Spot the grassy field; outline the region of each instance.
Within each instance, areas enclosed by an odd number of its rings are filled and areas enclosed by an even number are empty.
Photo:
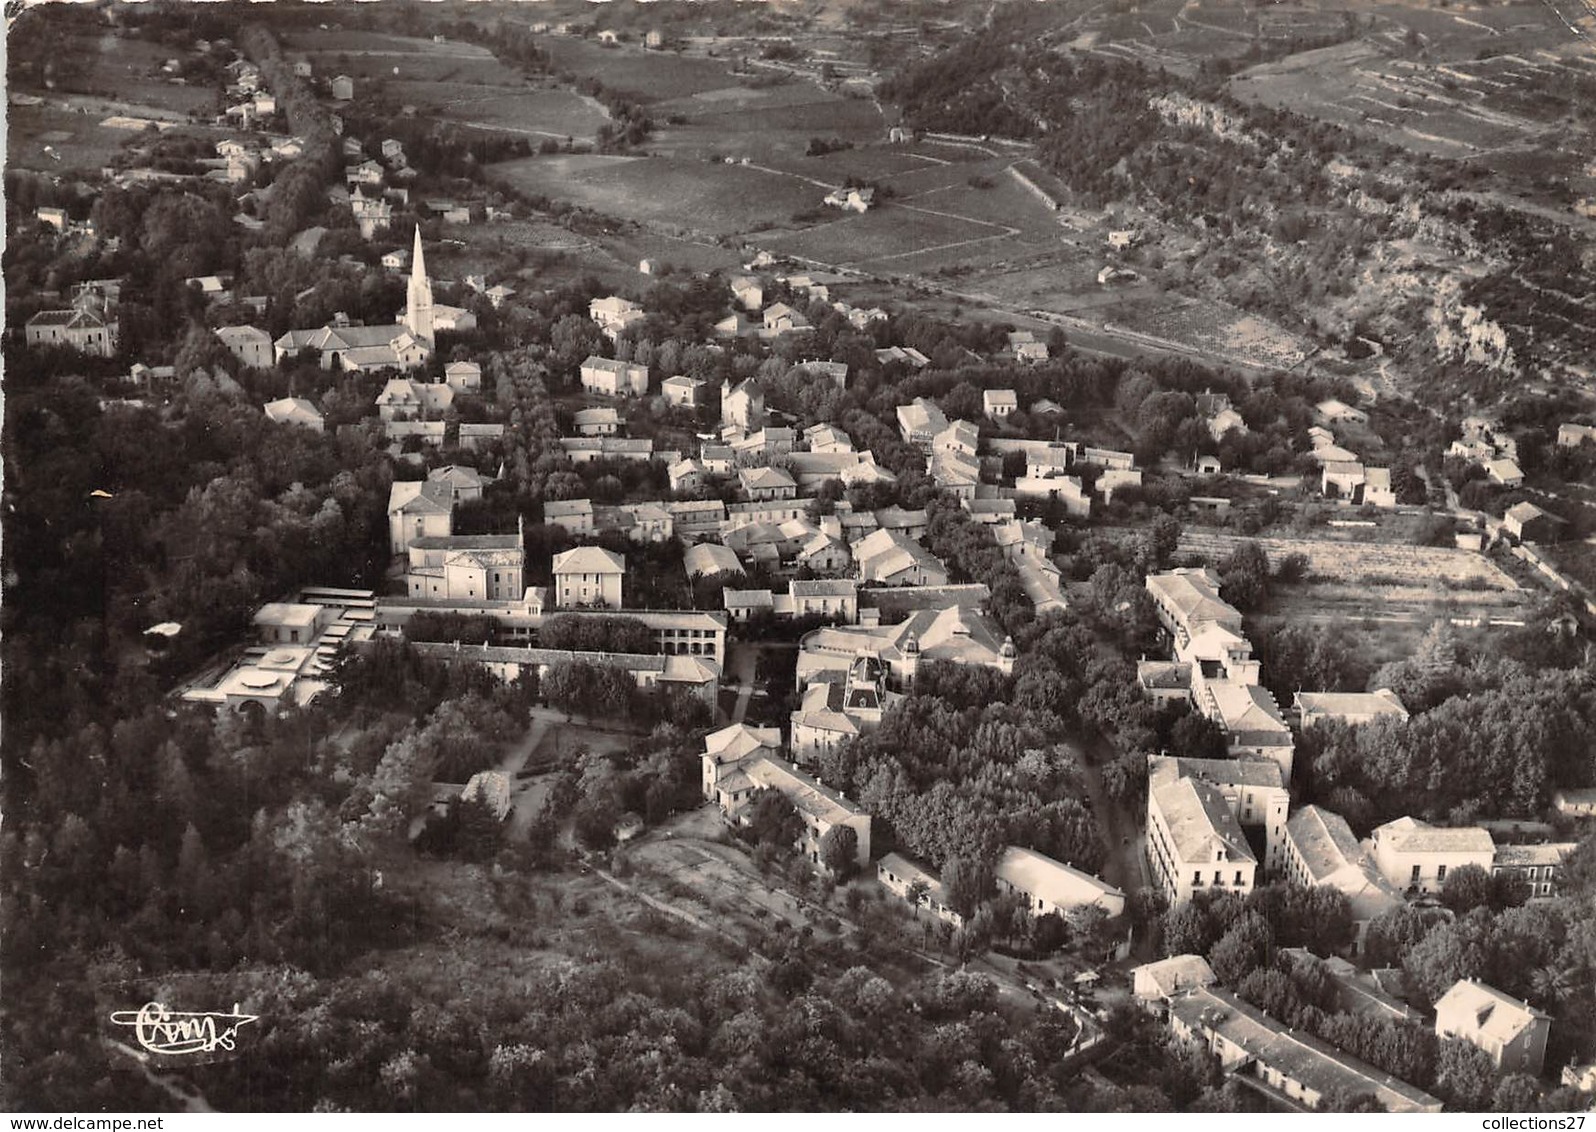
[[[702,92],[742,85],[719,60],[678,56],[667,52],[646,52],[634,46],[605,47],[572,37],[550,36],[542,40],[542,46],[549,52],[555,70],[595,78],[607,88],[628,93],[650,103],[682,98]]]
[[[820,190],[789,177],[741,166],[716,165],[703,161],[587,155],[566,155],[526,159],[490,167],[493,175],[506,178],[522,190],[557,197],[612,216],[715,235],[731,235],[785,224],[793,213],[819,205]]]
[[[1007,237],[1013,230],[995,223],[935,213],[916,208],[890,204],[863,214],[850,214],[792,235],[760,234],[758,241],[775,252],[830,264],[876,270],[893,270],[892,260],[922,254],[928,249],[964,247],[973,242]]]
[[[594,100],[571,91],[517,87],[498,87],[453,83],[421,83],[395,82],[388,85],[389,92],[416,106],[421,114],[486,129],[560,139],[589,140],[595,137],[600,127],[610,120],[604,108]]]
[[[10,105],[7,126],[7,162],[10,167],[57,173],[97,171],[108,163],[135,134],[128,131],[100,126],[98,117],[43,107]],[[52,159],[44,150],[47,145],[61,157],[59,161]]]

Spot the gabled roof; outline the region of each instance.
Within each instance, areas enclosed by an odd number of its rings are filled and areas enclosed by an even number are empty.
[[[1465,1024],[1460,1032],[1483,1039],[1493,1045],[1503,1046],[1511,1042],[1525,1030],[1549,1018],[1545,1013],[1484,983],[1462,978],[1451,987],[1434,1006],[1438,1021],[1446,1017],[1460,1019],[1473,1018],[1472,1024]]]
[[[849,579],[822,579],[800,580],[795,579],[789,582],[789,592],[794,598],[803,597],[857,597],[857,583]]]
[[[724,546],[712,543],[698,543],[687,548],[684,554],[684,568],[689,577],[700,575],[712,576],[720,574],[745,574],[744,568],[734,551]]]
[[[452,502],[448,489],[442,484],[430,481],[397,481],[391,484],[388,514],[452,514]]]
[[[552,572],[557,575],[564,573],[625,574],[625,560],[623,556],[597,546],[583,546],[555,555],[552,564]]]
[[[994,869],[995,876],[1020,890],[1060,908],[1069,908],[1123,901],[1124,893],[1101,879],[1027,848],[1008,845]]]
[[[741,469],[739,475],[743,488],[748,491],[794,488],[796,484],[792,477],[784,469],[771,467],[758,467],[760,468]]]
[[[1182,778],[1150,788],[1150,793],[1163,817],[1181,862],[1257,862],[1255,857],[1232,811],[1216,787],[1192,778]]]
[[[1206,759],[1160,756],[1151,756],[1149,760],[1149,782],[1156,785],[1186,777],[1196,778],[1216,786],[1243,786],[1286,790],[1285,774],[1279,763],[1272,759]]]
[[[1346,821],[1338,814],[1315,805],[1308,805],[1300,808],[1287,820],[1287,836],[1301,858],[1313,883],[1317,883],[1350,866],[1359,866],[1364,856],[1362,848]]]
[[[752,727],[746,724],[736,723],[708,734],[704,737],[705,754],[728,759],[742,758],[762,749],[777,750],[782,743],[780,729]]]
[[[1220,716],[1218,722],[1228,733],[1252,736],[1284,736],[1283,742],[1287,744],[1291,742],[1289,729],[1281,715],[1271,693],[1260,685],[1246,684],[1225,680],[1216,680],[1206,683],[1207,691]]]
[[[1240,626],[1242,618],[1241,612],[1220,597],[1217,577],[1206,569],[1178,569],[1166,573],[1150,575],[1146,580],[1146,588],[1165,604],[1173,608],[1189,629],[1197,624],[1205,621]]]
[[[294,397],[286,397],[267,403],[264,407],[265,415],[274,422],[296,422],[323,421],[322,415],[308,399]]]
[[[1291,1029],[1243,1000],[1216,986],[1198,987],[1172,1000],[1169,1010],[1185,1026],[1200,1033],[1215,1032],[1260,1066],[1273,1070],[1322,1096],[1338,1093],[1348,1095],[1371,1093],[1382,1107],[1390,1112],[1441,1111],[1442,1101],[1393,1077],[1304,1032]]]
[[[1166,998],[1192,987],[1210,985],[1217,981],[1209,964],[1202,956],[1194,954],[1182,954],[1133,968],[1132,972],[1133,980],[1145,976],[1152,982],[1158,994]]]

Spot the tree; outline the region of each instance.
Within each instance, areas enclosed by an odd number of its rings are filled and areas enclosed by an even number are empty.
[[[850,879],[858,869],[858,838],[853,826],[839,825],[831,828],[822,836],[819,847],[822,864],[840,881]]]
[[[1256,542],[1242,542],[1219,565],[1222,597],[1245,613],[1257,607],[1267,595],[1270,575],[1268,556]]]
[[[744,815],[744,824],[750,837],[758,844],[789,851],[803,835],[804,823],[794,803],[783,793],[774,789],[761,789],[756,792]]]
[[[1224,983],[1235,985],[1251,972],[1264,967],[1269,963],[1275,940],[1273,931],[1268,921],[1255,912],[1248,912],[1229,929],[1214,945],[1209,954],[1209,960],[1216,976]]]
[[[1497,1087],[1497,1072],[1489,1056],[1482,1050],[1467,1042],[1455,1039],[1444,1039],[1440,1042],[1437,1060],[1437,1073],[1434,1090],[1454,1111],[1473,1112],[1487,1111]]]
[[[1496,891],[1492,876],[1479,865],[1469,864],[1450,870],[1443,883],[1440,896],[1443,903],[1454,912],[1461,915],[1480,907],[1489,907],[1493,905]]]

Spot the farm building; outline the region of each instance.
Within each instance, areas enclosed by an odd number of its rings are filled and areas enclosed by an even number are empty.
[[[1527,501],[1521,501],[1506,511],[1502,528],[1510,535],[1525,542],[1555,542],[1560,536],[1564,520]]]

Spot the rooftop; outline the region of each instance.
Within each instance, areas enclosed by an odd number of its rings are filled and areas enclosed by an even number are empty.
[[[1216,788],[1197,779],[1182,778],[1149,788],[1151,795],[1168,828],[1181,862],[1211,862],[1218,861],[1257,862],[1255,857],[1233,813]]]
[[[1004,851],[994,870],[997,877],[1018,889],[1057,907],[1066,908],[1098,904],[1107,899],[1123,899],[1124,893],[1119,889],[1096,877],[1027,848],[1009,846]]]
[[[1394,692],[1388,689],[1381,689],[1375,692],[1363,693],[1352,692],[1346,693],[1327,692],[1319,693],[1297,692],[1296,703],[1303,716],[1344,717],[1357,717],[1373,715],[1391,715],[1407,719],[1408,713]]]
[[[1486,984],[1473,980],[1461,979],[1452,986],[1434,1006],[1439,1026],[1442,1017],[1471,1015],[1474,1023],[1465,1027],[1464,1032],[1487,1039],[1493,1044],[1506,1045],[1527,1028],[1548,1017],[1543,1012]]]
[[[596,546],[583,546],[555,555],[553,559],[552,570],[554,574],[571,573],[625,574],[625,560],[623,556]]]
[[[1208,963],[1202,956],[1194,954],[1184,954],[1170,957],[1134,968],[1132,972],[1133,977],[1146,975],[1153,982],[1162,996],[1168,997],[1185,988],[1210,985],[1217,979]]]
[[[1150,575],[1146,581],[1146,587],[1160,603],[1170,607],[1188,628],[1203,622],[1214,622],[1239,628],[1243,620],[1240,611],[1220,597],[1217,577],[1205,569],[1178,569],[1169,573]]]
[[[1241,999],[1215,987],[1199,987],[1172,1001],[1171,1012],[1187,1026],[1198,1030],[1216,1032],[1259,1062],[1322,1096],[1337,1093],[1351,1094],[1372,1093],[1387,1112],[1440,1111],[1441,1101],[1309,1035],[1291,1030]]]
[[[1372,832],[1376,844],[1389,844],[1395,851],[1409,853],[1446,853],[1453,852],[1494,854],[1494,843],[1489,832],[1477,826],[1448,828],[1432,826],[1415,818],[1405,817],[1382,825]]]
[[[1271,759],[1202,759],[1160,756],[1152,756],[1149,760],[1149,782],[1158,784],[1184,777],[1196,778],[1217,786],[1230,785],[1286,789],[1285,775],[1279,763]]]
[[[760,756],[744,766],[744,771],[757,786],[779,789],[801,812],[831,826],[857,816],[868,816],[867,812],[785,760],[770,756]]]
[[[1287,822],[1287,838],[1295,847],[1313,881],[1318,882],[1349,866],[1357,865],[1363,857],[1362,848],[1347,822],[1340,815],[1315,805],[1306,805],[1294,812]]]

